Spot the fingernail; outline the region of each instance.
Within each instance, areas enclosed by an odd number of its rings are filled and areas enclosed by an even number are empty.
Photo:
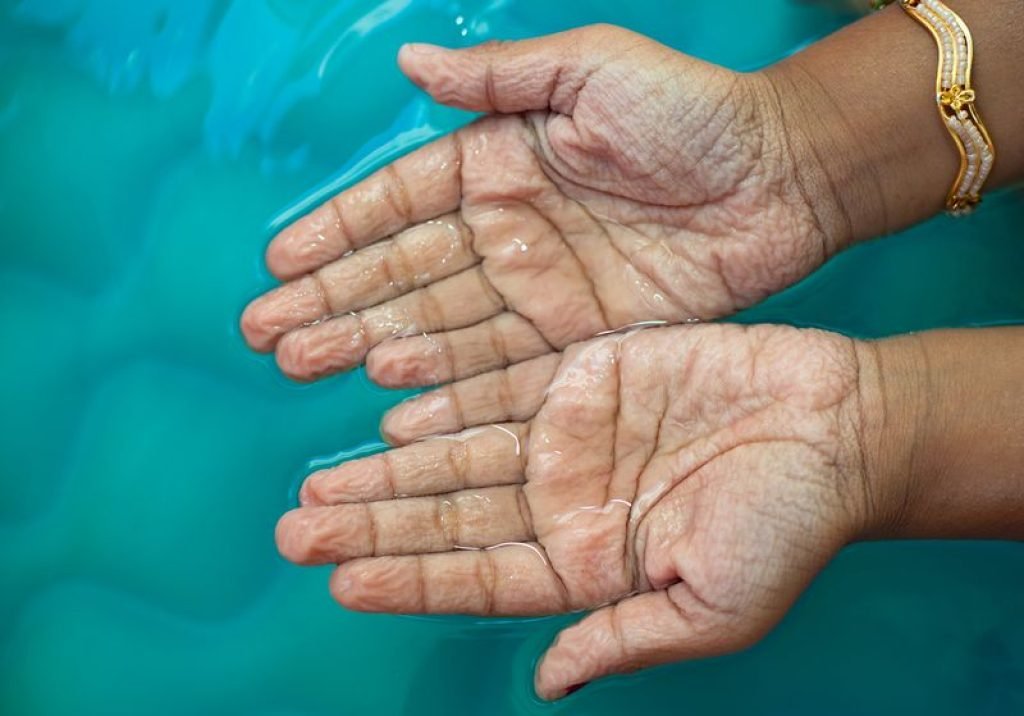
[[[589,682],[583,682],[581,683],[573,684],[566,689],[565,695],[568,696],[578,691],[589,684]]]
[[[447,49],[437,45],[426,43],[409,43],[405,46],[411,53],[424,56],[437,54],[444,51]]]

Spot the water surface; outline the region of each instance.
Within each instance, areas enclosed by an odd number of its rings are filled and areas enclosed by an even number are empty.
[[[542,704],[531,695],[532,665],[564,619],[514,621],[360,615],[342,611],[328,597],[326,570],[288,566],[275,554],[272,529],[312,459],[376,446],[376,420],[401,395],[371,387],[359,371],[304,388],[284,381],[266,358],[250,355],[237,335],[236,320],[245,302],[271,284],[260,255],[274,228],[322,192],[351,181],[400,153],[468,120],[468,115],[435,107],[399,75],[392,58],[407,39],[457,44],[543,33],[598,20],[623,24],[698,56],[744,69],[760,66],[846,21],[819,6],[782,0],[693,3],[605,0],[569,4],[535,0],[392,0],[379,4],[338,0],[0,0],[0,552],[0,714],[248,714],[269,716],[586,713],[757,714],[1004,714],[1024,712],[1024,546],[1004,543],[864,544],[844,552],[767,641],[742,655],[676,666],[593,685],[557,705]],[[874,336],[930,327],[1024,321],[1024,199],[1005,193],[968,220],[937,219],[906,234],[853,249],[792,290],[745,314],[744,319],[782,321]]]

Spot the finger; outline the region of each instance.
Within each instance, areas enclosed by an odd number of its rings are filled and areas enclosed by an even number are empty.
[[[457,143],[451,134],[404,156],[329,200],[279,233],[268,246],[266,258],[269,269],[279,279],[288,280],[313,270],[346,254],[399,231],[410,224],[431,219],[457,208],[460,198],[460,160]]]
[[[406,498],[363,503],[304,507],[289,512],[279,520],[276,533],[279,550],[289,560],[299,564],[320,564],[339,563],[353,558],[443,552],[461,548],[483,548],[506,542],[534,540],[526,499],[517,484],[460,491],[444,495]]]
[[[328,505],[440,494],[475,488],[522,483],[524,477],[522,445],[528,434],[527,425],[514,423],[474,429],[457,435],[438,437],[313,473],[306,479],[299,494],[302,505]]]
[[[500,422],[529,420],[539,409],[550,381],[559,362],[559,354],[551,354],[455,383],[411,399],[397,406],[384,415],[381,425],[381,433],[391,444],[404,444],[425,436],[455,433],[470,427]]]
[[[739,632],[726,628],[719,614],[711,611],[681,582],[666,589],[634,596],[599,610],[561,632],[542,659],[535,672],[535,690],[540,697],[548,700],[557,699],[597,678],[679,660],[719,655],[742,648],[750,642]]]
[[[317,270],[311,275],[285,284],[257,298],[246,309],[241,320],[242,332],[250,346],[256,350],[265,351],[272,349],[281,336],[296,328],[309,325],[327,318],[371,307],[419,288],[458,274],[479,261],[472,250],[469,228],[456,215],[448,215],[402,231],[394,239],[375,244]]]
[[[414,387],[460,380],[536,357],[549,352],[553,349],[532,324],[517,314],[506,312],[468,328],[423,336],[413,336],[397,341],[385,342],[370,352],[366,360],[368,377],[380,385],[392,388]]]
[[[472,248],[472,232],[458,214],[453,213],[416,225],[397,234],[393,239],[382,241],[362,249],[349,256],[326,265],[315,272],[323,287],[325,299],[332,313],[338,314],[365,309],[460,272],[479,262]]]
[[[399,55],[399,66],[408,77],[441,103],[473,111],[512,113],[551,108],[564,114],[571,114],[578,93],[586,83],[588,76],[605,63],[613,46],[620,44],[627,33],[621,29],[595,26],[578,29],[539,38],[512,42],[490,42],[466,49],[452,50],[431,45],[413,44],[402,46]]]
[[[254,350],[269,351],[287,332],[340,314],[378,305],[383,301],[400,297],[413,289],[426,288],[455,277],[477,262],[466,224],[452,214],[403,231],[394,240],[374,245],[316,271],[309,276],[273,289],[250,303],[242,315],[242,333]],[[455,285],[482,292],[500,304],[497,294],[485,281],[481,272]],[[475,298],[475,293],[463,298]]]
[[[349,609],[370,612],[493,615],[525,616],[559,613],[570,608],[563,588],[538,544],[525,542],[500,546],[486,550],[359,560],[348,562],[338,567],[331,579],[331,591],[336,600]]]
[[[251,302],[243,312],[240,323],[242,333],[248,345],[254,350],[261,352],[271,352],[282,335],[300,326],[307,325],[331,314],[321,283],[314,277],[310,276],[273,289]]]
[[[277,364],[285,374],[297,380],[312,380],[360,365],[370,350],[386,339],[460,328],[488,319],[504,309],[504,302],[487,281],[480,267],[475,267],[363,311],[291,330],[279,339],[276,351]]]

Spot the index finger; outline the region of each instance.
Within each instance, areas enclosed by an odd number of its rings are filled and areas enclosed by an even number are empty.
[[[307,273],[350,252],[389,236],[415,223],[435,218],[458,207],[461,197],[461,160],[458,140],[455,134],[450,134],[413,151],[338,194],[278,233],[268,247],[266,257],[268,268],[280,280],[289,280]]]

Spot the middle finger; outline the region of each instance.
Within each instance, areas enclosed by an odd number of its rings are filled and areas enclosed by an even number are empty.
[[[270,351],[282,335],[302,326],[314,323],[328,317],[366,309],[457,273],[479,262],[471,246],[471,232],[458,214],[452,213],[402,231],[389,240],[371,245],[333,262],[307,276],[282,285],[255,299],[243,313],[242,329],[248,343],[256,350]]]
[[[364,503],[303,507],[285,514],[278,523],[276,537],[279,550],[290,561],[306,565],[338,563],[355,558],[445,552],[460,548],[483,548],[510,542],[529,542],[535,539],[526,499],[519,484],[454,492],[441,496],[419,497]]]
[[[487,319],[499,313],[505,307],[502,299],[489,284],[479,265],[386,302],[366,309],[356,314],[348,314],[288,332],[278,343],[276,353],[278,365],[285,374],[297,380],[312,380],[360,365],[370,350],[387,339],[465,327]]]
[[[522,483],[524,479],[525,445],[528,438],[528,425],[520,422],[474,428],[455,435],[440,436],[315,472],[306,479],[299,493],[302,506],[330,505],[442,494],[468,489]]]

